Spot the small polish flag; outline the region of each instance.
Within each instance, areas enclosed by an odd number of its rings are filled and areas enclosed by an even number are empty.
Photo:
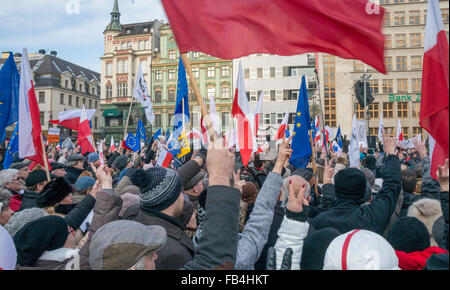
[[[94,143],[92,137],[92,133],[86,113],[83,104],[83,107],[79,125],[78,132],[78,136],[77,143],[81,146],[82,150],[82,154],[86,153],[87,152],[95,152]]]
[[[111,141],[110,150],[111,152],[115,150],[116,149],[114,141],[113,136],[111,136]]]
[[[397,140],[399,141],[403,141],[404,139],[402,131],[402,128],[400,119],[398,120],[397,135]]]
[[[274,140],[279,140],[284,138],[289,116],[289,112],[286,112],[281,125],[278,130],[277,134]]]
[[[98,148],[99,155],[100,165],[104,165],[105,161],[104,163],[103,147],[103,140],[101,140],[99,144],[99,150]]]
[[[157,161],[157,165],[161,167],[167,168],[170,165],[173,155],[166,150],[162,148],[159,156]]]

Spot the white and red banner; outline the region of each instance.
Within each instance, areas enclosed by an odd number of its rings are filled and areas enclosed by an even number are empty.
[[[284,138],[287,126],[289,116],[289,112],[286,112],[283,119],[281,124],[277,132],[277,134],[274,140],[279,140]]]
[[[77,109],[73,110],[65,111],[59,113],[58,116],[58,120],[50,120],[51,123],[56,125],[60,125],[75,131],[78,131],[81,116],[82,112],[82,109]],[[91,109],[89,110],[85,110],[87,117],[88,120],[90,121],[96,112],[96,109]]]
[[[420,125],[430,134],[429,145],[430,143],[431,173],[432,177],[436,179],[436,173],[438,166],[443,165],[445,161],[449,156],[449,62],[449,46],[441,14],[439,1],[435,0],[429,0],[428,5],[425,32],[424,54],[420,114]]]
[[[157,165],[161,167],[167,168],[170,164],[172,160],[173,156],[173,155],[163,148],[162,148],[160,152],[160,154],[157,161]]]
[[[92,138],[92,133],[86,113],[83,104],[83,107],[78,130],[78,137],[77,142],[79,146],[80,146],[82,151],[80,152],[83,154],[87,152],[95,152],[94,143],[94,142]]]

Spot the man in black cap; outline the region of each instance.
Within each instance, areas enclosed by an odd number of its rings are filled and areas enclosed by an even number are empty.
[[[28,177],[25,181],[25,184],[27,188],[24,192],[22,198],[22,203],[19,210],[25,210],[23,209],[31,208],[36,206],[36,198],[48,182],[45,170],[35,170],[30,173]]]
[[[57,177],[61,177],[66,176],[67,172],[66,173],[64,164],[56,162],[52,162],[51,164],[51,168],[52,168],[51,174]]]
[[[393,138],[384,136],[384,149],[387,156],[384,162],[385,177],[382,188],[375,198],[368,204],[361,206],[366,200],[367,179],[361,170],[355,168],[351,168],[340,170],[335,176],[335,191],[336,199],[334,207],[326,211],[321,213],[312,219],[312,225],[317,229],[332,227],[343,233],[356,229],[366,229],[382,235],[391,217],[396,205],[401,189],[401,173],[400,162],[398,158],[395,154],[395,139]]]
[[[187,162],[180,167],[177,171],[181,178],[183,182],[183,193],[189,196],[189,198],[193,205],[195,210],[197,209],[198,203],[198,199],[201,193],[203,192],[204,188],[202,180],[207,173],[202,169],[201,165],[203,162],[202,158],[198,160],[194,159]]]
[[[66,177],[70,182],[71,184],[75,184],[75,183],[80,175],[84,170],[84,162],[85,158],[82,156],[78,154],[72,154],[68,156],[67,161],[67,166],[65,169],[66,173],[67,171]]]

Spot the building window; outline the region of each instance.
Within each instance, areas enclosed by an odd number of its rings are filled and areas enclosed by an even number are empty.
[[[106,76],[112,76],[112,63],[107,63],[106,66]]]
[[[263,70],[263,78],[266,79],[270,78],[270,67],[264,67]]]
[[[80,107],[80,97],[76,97],[76,107]]]
[[[60,104],[64,105],[64,94],[60,94]]]
[[[200,76],[200,71],[198,67],[193,67],[192,70],[193,74],[195,78],[199,78]]]
[[[412,117],[415,118],[419,118],[420,116],[420,102],[413,102],[412,105]]]
[[[411,25],[420,24],[420,11],[418,10],[416,11],[410,11],[409,14],[409,24]]]
[[[383,118],[393,118],[393,102],[383,102]],[[387,133],[387,130],[386,131]]]
[[[176,58],[176,50],[169,50],[169,59],[171,60],[175,60]]]
[[[221,120],[222,118],[222,127],[223,129],[228,128],[229,128],[230,124],[230,119],[231,121],[230,116],[232,115],[228,112],[222,112],[222,116]]]
[[[386,34],[388,35],[385,35],[385,48],[387,49],[392,48],[392,36],[390,34]]]
[[[407,127],[402,127],[402,131],[404,140],[410,139],[409,138],[409,128]]]
[[[380,0],[380,4],[389,4],[390,0]]]
[[[97,129],[98,129],[98,117],[95,117],[94,120],[94,128]]]
[[[118,83],[117,86],[117,97],[121,98],[129,96],[128,95],[128,84],[126,83]]]
[[[397,25],[405,25],[405,12],[403,11],[396,11],[398,12],[394,12],[394,24]]]
[[[169,90],[168,93],[168,102],[174,102],[176,101],[176,97],[175,90]]]
[[[207,90],[207,94],[208,100],[211,98],[215,98],[215,87],[208,87]]]
[[[71,106],[73,105],[73,96],[71,95],[69,95],[68,100],[68,105]]]
[[[189,89],[188,92],[188,97],[190,101],[196,101],[196,99],[195,94],[194,94],[192,89]]]
[[[364,65],[361,61],[357,60],[353,60],[353,70],[356,71],[363,71],[364,69]]]
[[[230,75],[230,67],[228,66],[222,66],[221,69],[221,76],[224,77],[229,77]]]
[[[372,94],[378,94],[379,92],[379,80],[369,80],[369,84],[371,89]]]
[[[167,115],[168,117],[168,123],[170,127],[173,127],[174,119],[174,114],[169,114]]]
[[[176,73],[175,69],[169,69],[168,72],[168,78],[169,80],[173,80],[175,79],[175,75]]]
[[[407,93],[408,91],[408,80],[406,79],[398,79],[397,82],[397,93]]]
[[[244,79],[248,79],[250,74],[250,70],[247,68],[245,69],[244,70]]]
[[[325,125],[332,127],[336,127],[336,96],[335,73],[335,57],[330,55],[325,55],[323,58],[324,83],[324,100],[325,104],[324,109],[324,115]]]
[[[396,44],[396,48],[406,48],[406,34],[397,34],[395,35],[396,41],[395,39]]]
[[[410,36],[410,47],[421,47],[421,33],[411,33]]]
[[[355,103],[355,114],[356,114],[358,119],[364,119],[364,110],[362,106],[358,103]]]
[[[407,71],[407,57],[405,56],[398,56],[397,55],[396,60],[397,71]]]
[[[89,100],[89,109],[92,109],[92,100]]]
[[[155,70],[155,80],[160,81],[162,80],[162,72],[161,70],[157,70],[156,72]]]
[[[195,58],[199,58],[200,55],[199,52],[192,52],[192,57]]]
[[[422,68],[422,56],[420,55],[418,56],[411,56],[411,69],[414,70],[421,70]]]
[[[445,23],[449,23],[449,9],[447,8],[443,9],[441,9],[441,12],[444,24]]]
[[[227,99],[230,98],[230,88],[228,87],[222,87],[221,90],[221,94],[223,99]]]
[[[145,50],[145,43],[142,39],[140,42],[139,40],[139,50]]]
[[[384,57],[384,64],[387,71],[391,71],[393,69],[392,58],[391,56],[387,56],[389,57]]]
[[[68,88],[68,80],[65,80],[65,88]]]
[[[255,68],[251,68],[250,71],[250,79],[257,79],[257,69]]]
[[[128,60],[124,60],[123,63],[124,67],[123,71],[124,73],[128,73]]]
[[[282,78],[283,76],[283,67],[275,67],[275,77],[278,78]]]
[[[117,73],[120,74],[124,73],[124,65],[123,61],[118,61],[117,64]]]
[[[112,87],[111,85],[107,85],[106,88],[106,99],[112,99]]]
[[[256,102],[257,100],[257,91],[251,91],[250,94],[250,101],[252,102]]]
[[[162,101],[162,92],[160,91],[155,91],[155,100],[154,98],[155,103],[161,103]]]
[[[261,68],[257,68],[257,77],[258,79],[262,79],[263,77],[263,69]]]
[[[215,67],[207,67],[207,76],[208,78],[212,78],[215,77]]]
[[[391,79],[384,79],[382,80],[383,92],[385,94],[389,94],[393,93],[393,80]]]
[[[283,91],[281,90],[277,90],[276,93],[276,97],[277,101],[282,101],[283,99]]]
[[[422,88],[422,79],[420,78],[413,78],[412,80],[411,78],[412,86],[412,92],[416,93],[420,93]]]
[[[86,98],[83,98],[82,101],[83,101],[83,105],[86,106]]]
[[[422,135],[422,127],[413,127],[413,137],[414,137],[420,134]]]
[[[271,90],[270,93],[270,101],[276,101],[276,91],[275,90]]]
[[[398,118],[407,118],[408,116],[408,102],[397,102],[397,108]]]
[[[41,126],[44,125],[45,117],[45,113],[44,112],[40,112],[40,122]]]
[[[368,134],[370,136],[378,136],[378,128],[372,128],[374,127],[370,128],[369,127]]]
[[[39,92],[39,103],[45,103],[45,92]]]
[[[390,26],[391,24],[391,17],[390,12],[385,12],[384,14],[383,21],[383,25],[386,26]]]
[[[155,127],[159,128],[162,127],[162,121],[161,114],[155,114]]]
[[[98,107],[98,103],[99,102],[95,101],[95,109],[99,108]]]

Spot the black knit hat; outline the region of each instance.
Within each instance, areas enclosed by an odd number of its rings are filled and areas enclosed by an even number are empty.
[[[115,168],[120,171],[124,170],[128,164],[128,162],[129,158],[125,155],[119,155],[121,156],[117,156],[113,162],[112,167]]]
[[[426,250],[424,249],[430,247],[430,237],[428,231],[426,227],[421,221],[414,217],[409,217],[407,216],[398,218],[393,224],[391,230],[389,234],[388,241],[392,246],[395,250],[402,251],[407,253]]]
[[[363,165],[368,168],[368,169],[373,170],[376,168],[376,164],[377,160],[374,155],[368,155],[364,158],[363,163]]]
[[[46,185],[41,192],[37,197],[37,203],[40,208],[44,207],[53,206],[62,201],[66,196],[74,191],[74,189],[68,180],[64,177],[59,177],[46,184]]]
[[[161,167],[156,167],[146,170],[140,169],[131,175],[130,178],[134,185],[138,186],[141,191],[140,207],[144,212],[153,211],[151,210],[160,211],[166,209],[176,201],[180,195],[182,191],[183,184],[180,176],[173,170]]]
[[[43,170],[34,170],[36,171],[32,171],[28,176],[25,181],[26,186],[29,187],[30,187],[39,183],[47,180],[46,172]]]
[[[366,190],[367,179],[362,171],[358,169],[354,168],[348,168],[339,171],[335,176],[335,193],[337,198],[342,198],[356,200],[363,200]]]
[[[318,230],[307,236],[304,240],[303,248],[301,257],[300,268],[302,270],[321,270],[323,269],[325,254],[329,245],[336,237],[340,235],[339,231],[333,228],[325,228]]]
[[[68,233],[68,228],[67,221],[63,218],[53,215],[45,216],[28,223],[14,235],[13,239],[17,252],[17,263],[22,266],[32,266],[45,251],[52,251],[63,247],[67,239]]]

